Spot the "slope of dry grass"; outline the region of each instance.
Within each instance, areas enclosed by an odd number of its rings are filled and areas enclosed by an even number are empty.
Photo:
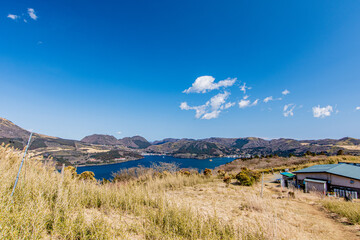
[[[355,239],[356,235],[341,226],[304,201],[278,198],[282,193],[275,193],[269,188],[265,189],[264,198],[259,198],[259,186],[251,187],[242,187],[231,184],[228,188],[221,180],[214,177],[207,178],[194,174],[189,176],[174,173],[157,175],[152,174],[139,179],[101,185],[95,181],[84,181],[72,176],[71,172],[67,171],[62,175],[52,167],[45,164],[38,159],[28,158],[23,170],[13,199],[9,198],[21,158],[21,153],[5,147],[0,147],[0,239],[339,239],[343,235],[347,239]]]
[[[360,202],[345,202],[345,201],[341,199],[342,200],[326,200],[322,202],[322,205],[327,209],[332,212],[336,213],[343,217],[347,218],[351,223],[356,224],[360,224]]]
[[[289,158],[287,157],[258,158],[248,159],[243,160],[241,159],[237,159],[231,162],[221,166],[217,169],[221,169],[227,172],[237,173],[241,171],[241,168],[246,167],[253,170],[264,171],[269,171],[273,169],[275,171],[286,170],[284,169],[295,170],[300,169],[314,165],[319,164],[336,164],[339,162],[351,162],[360,163],[360,156],[346,156],[348,155],[340,156],[329,156],[320,155],[316,156],[292,157]]]

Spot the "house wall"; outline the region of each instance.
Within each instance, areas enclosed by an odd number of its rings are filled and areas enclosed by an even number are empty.
[[[323,180],[330,181],[330,185],[334,187],[346,187],[351,188],[356,191],[360,194],[360,180],[356,180],[345,177],[340,176],[326,173],[298,173],[297,176],[298,183],[302,182],[305,178],[309,178]],[[350,183],[351,179],[354,183]]]
[[[325,173],[297,173],[296,176],[297,176],[297,180],[300,181],[304,180],[306,178],[310,178],[322,180],[329,181],[330,179],[330,178],[329,174]]]
[[[343,186],[347,187],[360,189],[360,182],[359,180],[355,180],[348,178],[340,176],[335,175],[331,175],[331,185]],[[353,185],[352,183],[351,185],[350,180],[354,181]]]
[[[321,192],[325,192],[325,193],[327,192],[326,183],[320,183],[307,181],[306,184],[306,190],[310,192],[314,191]]]

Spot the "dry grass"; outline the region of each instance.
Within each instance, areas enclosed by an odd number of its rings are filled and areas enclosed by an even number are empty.
[[[238,231],[252,239],[357,239],[356,231],[348,228],[328,217],[326,213],[321,211],[318,203],[323,199],[320,195],[306,194],[300,191],[295,191],[295,199],[289,198],[287,191],[283,193],[280,189],[273,186],[266,186],[263,199],[260,196],[260,186],[248,187],[239,186],[232,184],[228,187],[220,179],[206,184],[202,184],[178,190],[167,192],[168,198],[177,203],[179,206],[191,203],[192,209],[201,213],[207,216],[215,216],[223,221],[230,222],[238,227]]]
[[[285,157],[262,158],[258,158],[242,160],[243,159],[237,159],[227,164],[223,165],[218,168],[227,172],[236,173],[240,172],[243,167],[246,167],[250,169],[255,170],[269,172],[273,169],[275,171],[283,171],[286,169],[292,170],[296,170],[318,164],[336,164],[340,161],[341,162],[351,162],[360,163],[360,156],[329,156],[320,155],[316,156],[292,157],[289,158]]]
[[[146,182],[132,181],[125,183],[109,184],[101,185],[95,181],[82,181],[72,176],[71,172],[67,171],[63,176],[51,166],[45,166],[37,159],[28,159],[23,171],[13,199],[9,198],[11,191],[21,159],[20,153],[8,148],[0,147],[0,194],[0,239],[39,239],[43,238],[62,239],[131,239],[135,238],[154,239],[231,239],[236,238],[236,232],[231,224],[224,223],[213,217],[199,217],[187,207],[178,207],[168,201],[164,196],[164,192],[168,189],[174,189],[206,182],[211,180],[198,176],[185,177],[181,175],[172,174],[164,178],[148,178]],[[127,219],[131,219],[130,224]]]
[[[96,181],[81,181],[67,170],[63,176],[51,166],[46,166],[38,159],[32,158],[27,160],[13,199],[9,198],[21,159],[21,153],[9,148],[0,147],[0,239],[339,239],[341,235],[350,240],[354,236],[331,219],[327,218],[304,200],[278,199],[278,195],[270,189],[265,189],[264,198],[259,198],[259,186],[251,187],[242,187],[231,184],[227,187],[221,180],[214,177],[205,178],[195,174],[187,175],[175,173],[169,173],[159,176],[152,174],[145,177],[115,183],[101,184]]]
[[[356,224],[360,224],[360,203],[358,202],[346,202],[342,199],[334,199],[332,200],[326,200],[322,202],[322,205],[328,210],[348,219],[351,223]]]

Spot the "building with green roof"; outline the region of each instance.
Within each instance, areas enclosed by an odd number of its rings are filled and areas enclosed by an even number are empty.
[[[356,164],[348,163],[341,163],[337,164],[316,165],[293,172],[296,176],[296,180],[297,185],[304,187],[306,191],[317,191],[326,193],[328,192],[332,192],[339,196],[345,196],[350,194],[354,198],[358,198],[360,195],[360,166]]]

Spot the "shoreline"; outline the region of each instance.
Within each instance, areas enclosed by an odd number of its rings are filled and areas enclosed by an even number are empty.
[[[116,162],[107,163],[91,164],[86,164],[76,165],[72,165],[75,166],[76,168],[80,167],[84,167],[97,166],[110,165],[115,164],[128,162],[133,161],[135,161],[140,160],[145,158],[143,157],[144,158],[135,159],[127,160],[123,160]]]
[[[145,158],[147,156],[160,156],[171,157],[182,160],[183,159],[192,159],[208,161],[213,159],[222,158],[228,158],[226,157],[218,157],[200,158],[186,158],[176,157],[169,155],[143,155],[143,157],[138,159],[128,160],[123,160],[118,162],[104,163],[94,164],[90,164],[72,165],[73,166],[77,168],[80,167],[103,166],[106,165],[111,165],[115,164],[128,162],[133,161],[141,160]],[[229,162],[231,162],[237,159],[238,158],[232,158],[232,161]],[[223,165],[217,166],[219,167],[225,165],[224,163]],[[230,157],[229,159],[231,159]]]

